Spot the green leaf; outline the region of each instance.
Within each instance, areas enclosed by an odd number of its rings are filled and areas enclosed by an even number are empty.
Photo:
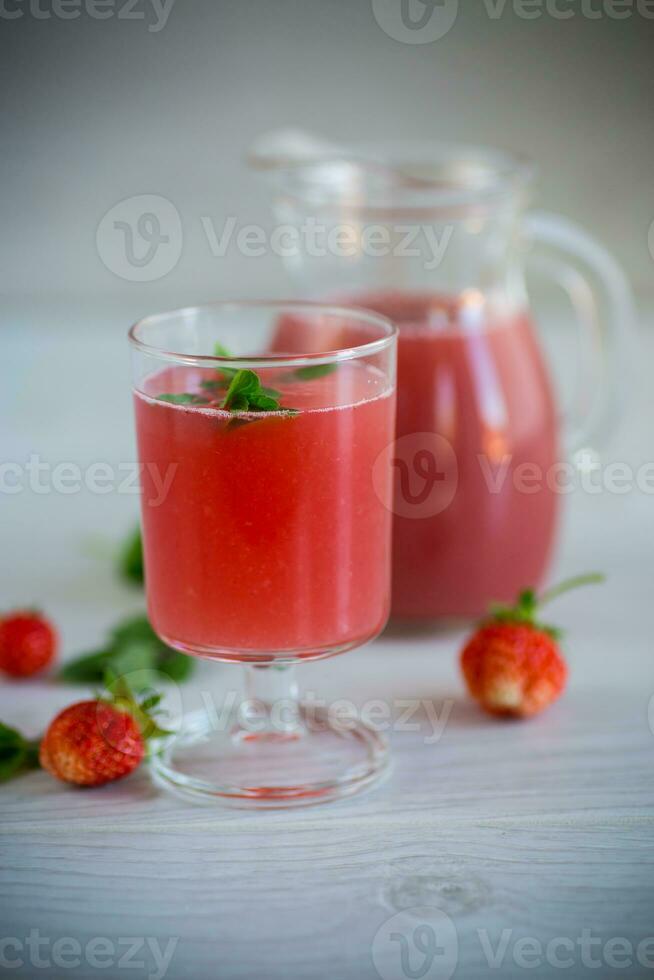
[[[229,386],[221,407],[227,409],[240,408],[244,403],[246,408],[249,403],[249,396],[261,387],[258,377],[255,372],[247,370],[241,370],[236,372]]]
[[[208,400],[201,397],[195,394],[187,393],[182,393],[178,394],[164,394],[157,396],[160,401],[176,404],[208,404]]]
[[[237,372],[236,369],[222,367],[216,369],[217,372],[225,382],[230,381]],[[216,342],[214,346],[214,353],[216,357],[226,358],[230,358],[233,356],[221,343]]]
[[[135,641],[152,639],[159,643],[160,642],[149,621],[145,614],[137,614],[126,619],[112,629],[110,633],[113,645],[119,645]]]
[[[147,687],[161,672],[174,681],[182,682],[190,676],[195,666],[193,658],[174,650],[161,641],[152,628],[147,616],[141,614],[125,620],[112,629],[106,648],[85,655],[64,665],[59,672],[59,679],[66,683],[93,685],[101,683],[109,669],[115,675],[137,673],[139,680],[139,688]]]
[[[110,658],[111,667],[117,674],[132,674],[136,672],[155,672],[157,665],[158,651],[156,642],[147,640],[131,641],[122,645],[118,649]],[[143,688],[152,681],[145,675],[142,684]]]
[[[294,370],[294,376],[301,380],[311,380],[315,378],[320,378],[334,372],[338,366],[336,363],[328,363],[330,364],[311,365]]]
[[[161,653],[158,664],[158,669],[169,677],[172,681],[181,682],[185,681],[192,673],[195,667],[195,662],[192,657],[180,652],[166,648],[166,651]]]
[[[275,398],[262,393],[254,396],[250,399],[249,406],[251,410],[262,411],[276,411],[279,407],[279,401]]]
[[[182,404],[193,403],[196,396],[190,393],[172,394],[166,393],[158,396],[158,400],[175,404]]]
[[[25,738],[18,731],[0,723],[0,782],[6,781],[22,772],[39,766],[38,755],[38,741],[31,741]]]
[[[133,583],[141,585],[144,583],[144,568],[142,542],[142,538],[140,528],[136,528],[129,536],[122,547],[119,557],[118,569],[121,576],[126,580]]]
[[[110,650],[106,649],[83,655],[76,659],[63,665],[58,673],[58,677],[63,683],[94,685],[102,681],[107,663],[111,654]]]
[[[129,712],[136,721],[139,727],[144,740],[164,737],[173,733],[161,727],[154,716],[158,713],[156,709],[160,699],[157,695],[148,694],[140,700],[136,695],[125,677],[115,674],[112,670],[108,670],[105,679],[105,685],[110,697],[102,699],[121,710]]]
[[[288,414],[295,414],[295,409],[281,409],[280,402],[280,393],[273,389],[262,386],[259,377],[254,371],[244,369],[236,372],[229,386],[221,407],[234,412],[257,412],[282,411]]]
[[[259,378],[255,372],[250,370],[238,370],[232,379],[221,407],[234,411],[247,411],[258,398],[268,398],[261,391],[261,384]],[[277,408],[278,404],[275,399],[269,399]]]
[[[263,386],[257,374],[252,370],[220,367],[216,369],[216,379],[206,378],[199,382],[200,387],[215,397],[219,392],[226,391],[220,407],[236,413],[247,412],[265,412],[280,411],[281,393],[275,389]],[[159,400],[179,404],[209,404],[209,400],[191,393],[165,394],[158,396]],[[218,341],[214,346],[214,352],[217,357],[230,358],[232,354]],[[283,409],[287,415],[296,414],[294,409]]]
[[[161,700],[162,696],[161,694],[155,693],[144,698],[141,702],[141,706],[143,710],[150,710],[158,706]]]

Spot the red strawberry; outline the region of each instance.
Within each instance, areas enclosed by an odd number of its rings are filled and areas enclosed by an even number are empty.
[[[40,614],[30,611],[16,611],[0,620],[0,670],[15,678],[29,677],[43,670],[55,657],[58,644],[58,636],[53,626]]]
[[[76,703],[63,710],[50,724],[41,743],[39,757],[41,766],[55,776],[64,781],[86,786],[97,786],[122,777],[133,771],[140,763],[144,754],[144,745],[139,726],[131,715],[109,704],[90,700]]]
[[[128,775],[139,765],[145,754],[146,738],[167,734],[153,722],[146,710],[154,707],[159,702],[159,696],[151,696],[139,706],[124,681],[115,681],[112,686],[114,692],[110,700],[92,700],[75,703],[57,715],[48,728],[41,742],[39,760],[42,767],[61,780],[84,786],[99,786]]]
[[[579,585],[604,580],[600,575],[588,575],[575,578],[547,592],[539,600],[533,590],[527,590],[520,595],[514,607],[495,607],[466,645],[461,654],[461,665],[470,694],[490,713],[507,716],[526,717],[537,714],[559,698],[565,687],[568,672],[557,643],[560,631],[536,621],[538,608],[563,592]]]

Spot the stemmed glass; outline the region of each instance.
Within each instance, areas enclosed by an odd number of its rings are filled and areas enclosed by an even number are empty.
[[[167,644],[189,655],[247,666],[246,695],[224,725],[216,722],[220,712],[195,713],[183,720],[177,733],[154,757],[153,770],[157,781],[186,796],[247,806],[291,806],[343,797],[375,782],[388,770],[389,758],[385,738],[357,717],[339,721],[328,708],[298,703],[294,663],[328,657],[362,645],[380,632],[390,611],[391,449],[394,434],[396,330],[388,319],[366,311],[319,304],[243,302],[213,304],[148,317],[131,328],[136,426],[142,478],[142,518],[148,609],[153,628]]]

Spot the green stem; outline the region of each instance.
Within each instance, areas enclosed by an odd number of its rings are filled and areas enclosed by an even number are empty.
[[[591,573],[570,578],[559,584],[545,591],[538,599],[538,605],[542,606],[550,602],[564,593],[576,588],[584,585],[601,583],[605,581],[606,576],[601,573]]]

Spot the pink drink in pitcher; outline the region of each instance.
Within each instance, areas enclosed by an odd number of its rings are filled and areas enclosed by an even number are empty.
[[[454,301],[439,295],[388,293],[338,296],[340,302],[375,311],[394,321],[399,326],[396,442],[391,454],[394,473],[393,570],[392,613],[397,617],[477,616],[485,611],[490,600],[511,600],[523,586],[541,582],[549,560],[558,507],[552,467],[558,462],[556,415],[550,384],[532,325],[526,313],[485,319],[483,296],[473,290]],[[288,319],[281,327],[274,346],[280,350],[296,344],[300,324]],[[327,323],[320,341],[326,348],[342,346],[345,338]]]
[[[399,324],[398,371],[398,402],[393,549],[393,612],[397,617],[480,615],[491,599],[512,600],[520,588],[542,581],[550,554],[558,508],[552,467],[558,462],[557,421],[549,380],[530,319],[525,313],[480,323],[476,293],[454,302],[439,296],[378,294],[357,297],[357,304],[384,314]]]
[[[411,618],[480,616],[491,602],[512,600],[518,590],[541,585],[554,547],[564,465],[574,464],[603,439],[605,427],[619,416],[618,389],[628,363],[624,353],[634,319],[630,289],[614,259],[586,232],[559,215],[527,211],[535,169],[528,159],[488,148],[424,141],[391,140],[380,143],[327,146],[280,131],[257,139],[249,158],[272,186],[275,217],[296,230],[298,248],[286,263],[300,297],[332,298],[386,315],[398,325],[397,441],[391,461],[394,473],[393,615]],[[542,283],[549,280],[570,299],[577,329],[574,382],[568,389],[565,408],[555,405],[547,369],[536,339],[529,287],[533,271]],[[566,330],[570,321],[560,317],[557,325]]]

